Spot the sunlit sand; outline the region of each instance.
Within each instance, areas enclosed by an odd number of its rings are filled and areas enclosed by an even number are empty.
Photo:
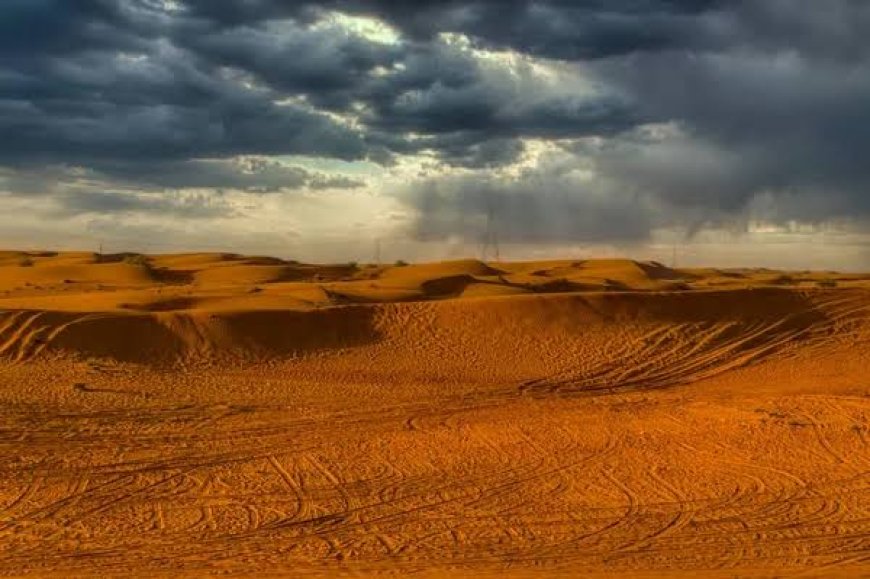
[[[57,575],[255,574],[476,576],[763,577],[792,573],[836,577],[870,573],[870,275],[758,270],[679,269],[627,259],[499,263],[468,260],[416,265],[304,264],[271,258],[216,254],[162,255],[0,252],[0,566],[3,574]]]

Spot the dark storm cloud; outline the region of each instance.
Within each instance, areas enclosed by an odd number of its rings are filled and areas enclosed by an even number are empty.
[[[483,66],[467,54],[442,54],[453,52],[444,47],[439,55],[418,64],[421,68],[408,75],[401,73],[390,79],[386,86],[375,89],[375,93],[383,97],[371,100],[374,113],[368,120],[373,128],[391,133],[414,132],[431,135],[472,134],[478,142],[491,138],[516,137],[557,138],[612,134],[633,126],[638,122],[633,111],[612,94],[603,97],[554,91],[537,83],[533,72],[521,66],[509,71],[492,66]],[[431,77],[421,79],[421,70],[430,71]],[[405,82],[404,76],[418,77]]]
[[[636,105],[645,117],[673,121],[681,130],[679,135],[663,139],[638,139],[624,136],[615,140],[610,148],[597,154],[606,173],[626,179],[679,205],[706,205],[723,209],[743,207],[754,195],[767,191],[790,193],[812,191],[821,196],[834,194],[852,198],[852,210],[870,212],[870,170],[861,152],[870,148],[870,61],[820,64],[794,54],[782,53],[763,59],[754,54],[680,55],[644,55],[601,69],[602,74],[631,92],[643,96]]]
[[[457,142],[450,143],[442,139],[436,144],[441,160],[449,165],[475,169],[482,169],[509,165],[517,161],[523,153],[525,148],[521,139],[494,139],[470,144],[467,139],[461,139]]]
[[[96,174],[112,181],[125,183],[129,186],[144,185],[156,188],[177,189],[195,188],[204,189],[236,189],[264,193],[307,188],[314,189],[352,189],[364,186],[366,182],[344,176],[312,171],[296,166],[261,157],[243,157],[232,160],[197,160],[156,162],[148,164],[128,162],[102,164]]]
[[[263,0],[241,3],[231,1],[191,0],[186,3],[193,15],[211,20],[225,27],[240,23],[255,23],[278,17],[312,18],[318,11],[329,9],[374,16],[394,25],[409,37],[418,40],[428,40],[440,32],[464,33],[492,46],[507,47],[542,56],[571,59],[606,56],[644,49],[654,49],[684,45],[687,41],[702,42],[704,32],[691,17],[725,3],[714,0],[517,0],[420,0],[413,2],[397,0],[326,0],[290,2]]]
[[[231,79],[215,74],[208,75],[185,60],[185,56],[170,48],[151,55],[147,61],[106,53],[74,55],[62,60],[53,59],[19,72],[19,77],[4,85],[4,97],[0,102],[0,124],[5,138],[0,148],[0,158],[9,161],[58,161],[85,162],[102,159],[133,159],[210,157],[240,154],[273,154],[292,153],[322,155],[351,160],[365,155],[362,137],[321,114],[290,105],[276,105],[269,90],[248,89]]]
[[[615,133],[635,125],[639,119],[614,95],[596,97],[563,91],[557,95],[541,89],[527,63],[511,70],[481,61],[467,49],[437,39],[425,43],[403,42],[395,45],[376,43],[334,27],[307,28],[298,22],[283,20],[230,28],[215,26],[192,38],[178,38],[178,42],[210,63],[242,69],[273,89],[295,94],[302,93],[312,105],[335,112],[357,114],[365,125],[369,158],[375,158],[378,145],[394,153],[412,153],[426,148],[441,152],[437,139],[453,149],[444,153],[447,160],[458,161],[456,142],[466,140],[471,164],[479,146],[487,141],[526,137],[555,137]],[[410,132],[424,138],[408,140]]]
[[[4,81],[0,90],[0,124],[4,137],[0,150],[0,160],[12,163],[74,162],[87,164],[105,159],[180,159],[251,154],[311,154],[350,160],[365,157],[363,137],[315,110],[292,103],[277,104],[284,95],[267,86],[257,86],[247,81],[245,70],[227,70],[172,41],[172,37],[191,25],[158,8],[159,2],[132,1],[124,2],[88,0],[79,3],[40,1],[0,5],[3,34],[0,78]],[[41,40],[43,32],[51,36],[57,28],[59,37],[51,41]]]
[[[870,170],[863,154],[870,145],[870,44],[865,33],[870,27],[870,4],[850,1],[823,3],[773,1],[761,3],[731,3],[692,13],[657,13],[643,20],[653,23],[672,17],[670,41],[645,44],[642,35],[620,49],[612,43],[585,54],[584,70],[625,98],[624,109],[639,128],[608,135],[602,144],[579,143],[577,152],[594,167],[603,186],[646,198],[657,211],[649,224],[685,226],[691,230],[750,218],[817,223],[846,217],[863,227],[870,213]],[[579,45],[527,44],[530,37],[521,35],[513,46],[562,59]],[[535,198],[547,209],[560,206],[547,197],[547,190],[562,190],[560,182],[545,178],[537,183]],[[422,231],[435,222],[444,230],[443,208],[436,212],[418,199]],[[671,127],[659,136],[646,135],[643,126]],[[631,236],[613,219],[613,237]],[[498,41],[498,35],[483,35],[485,41]],[[682,28],[687,26],[703,32],[700,36]],[[581,198],[588,192],[578,186],[576,196]],[[569,23],[571,10],[561,13]],[[581,27],[574,39],[584,38]],[[452,230],[462,230],[460,220]]]
[[[56,216],[65,217],[94,214],[98,215],[138,213],[142,214],[169,215],[189,219],[203,219],[233,216],[234,210],[218,195],[190,195],[180,196],[176,194],[150,195],[128,192],[69,191],[56,197],[57,207],[52,211]]]
[[[136,46],[139,32],[129,27],[119,4],[98,0],[79,0],[72,2],[65,0],[6,0],[0,8],[0,54],[5,62],[12,57],[28,56],[35,53],[62,55],[82,50]]]
[[[644,199],[640,206],[699,221],[733,218],[764,202],[768,215],[813,220],[870,214],[870,171],[861,154],[870,148],[870,3],[859,0],[734,2],[723,0],[324,0],[318,1],[238,0],[7,0],[0,5],[0,165],[16,172],[19,194],[36,189],[21,173],[45,176],[47,166],[80,166],[129,187],[285,189],[355,187],[359,183],[344,177],[301,173],[275,164],[255,174],[204,162],[250,155],[304,155],[392,164],[402,155],[424,152],[449,168],[478,170],[474,177],[448,177],[443,188],[427,182],[430,194],[407,197],[421,215],[420,232],[454,234],[463,227],[444,227],[447,216],[480,215],[477,199],[504,200],[506,218],[520,239],[541,239],[536,225],[544,215],[563,224],[550,230],[575,240],[583,232],[635,238],[661,221],[632,217],[625,228],[597,226],[629,208],[628,199]],[[598,176],[583,186],[543,169],[510,185],[483,172],[516,163],[530,139],[559,140]],[[399,42],[379,42],[330,20],[330,11],[374,17],[395,27]],[[65,203],[90,210],[121,208],[124,202],[108,197],[66,199]],[[522,55],[510,65],[478,57],[478,49],[513,51]],[[547,82],[524,57],[542,59],[562,76]],[[150,198],[144,202],[124,210],[149,212]],[[459,44],[440,33],[462,34]],[[571,216],[583,226],[568,227]]]
[[[442,32],[464,33],[485,45],[510,48],[543,57],[579,60],[665,50],[696,50],[725,51],[740,45],[776,51],[784,48],[840,59],[868,54],[865,32],[870,21],[870,7],[862,0],[833,0],[827,3],[808,0],[766,0],[762,2],[722,0],[420,0],[413,2],[398,0],[257,0],[242,2],[234,0],[186,0],[187,15],[227,28],[261,23],[277,18],[296,18],[304,23],[326,9],[377,17],[396,27],[410,39],[427,40]]]
[[[0,145],[0,159],[8,163],[73,162],[87,164],[100,160],[181,159],[252,154],[308,154],[349,160],[411,152],[417,147],[402,135],[475,132],[473,147],[492,138],[586,134],[618,130],[635,122],[619,102],[589,102],[579,99],[534,100],[515,91],[507,78],[492,75],[470,55],[437,42],[404,41],[397,45],[375,43],[335,27],[310,27],[310,21],[271,18],[321,13],[328,3],[309,9],[284,9],[285,2],[187,3],[169,11],[158,0],[88,0],[76,3],[46,1],[5,3],[0,9],[3,24],[0,123],[5,139]],[[355,102],[367,107],[362,115],[369,131],[354,131],[321,111],[348,113]],[[367,9],[404,25],[405,14],[389,15],[389,5],[335,5],[349,9]],[[459,5],[441,6],[433,3],[426,9],[447,16]]]
[[[382,44],[376,44],[337,28],[327,29],[313,29],[295,21],[282,20],[274,22],[265,22],[259,25],[227,28],[192,28],[197,34],[183,28],[174,41],[210,63],[246,71],[276,90],[291,94],[305,94],[317,105],[335,109],[345,108],[368,80],[371,72],[378,67],[391,67],[403,58],[402,49]]]
[[[318,172],[260,157],[244,157],[233,160],[208,160],[101,163],[98,169],[85,169],[67,166],[51,166],[35,169],[0,171],[0,193],[15,196],[53,196],[71,190],[93,189],[98,191],[115,186],[130,190],[138,189],[155,194],[164,191],[174,191],[187,189],[240,190],[250,193],[272,193],[297,190],[355,189],[365,186],[365,181],[341,175]]]

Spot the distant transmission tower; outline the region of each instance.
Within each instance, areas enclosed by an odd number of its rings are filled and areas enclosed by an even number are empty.
[[[496,262],[500,261],[500,252],[497,228],[494,217],[494,212],[492,206],[488,205],[487,211],[486,224],[482,247],[482,252],[481,260],[486,261],[490,251],[493,252]]]

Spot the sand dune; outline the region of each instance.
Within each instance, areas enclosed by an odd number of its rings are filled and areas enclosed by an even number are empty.
[[[861,576],[870,570],[870,276],[829,273],[706,269],[674,270],[660,264],[618,259],[488,264],[473,260],[398,266],[320,265],[230,254],[115,255],[0,252],[0,563],[11,575],[338,574],[684,577]]]
[[[421,349],[444,348],[447,342],[457,341],[456,347],[479,351],[478,356],[494,353],[495,344],[517,356],[532,354],[527,343],[530,336],[543,343],[558,343],[565,347],[579,341],[578,348],[603,332],[630,330],[645,326],[682,328],[701,339],[716,331],[745,338],[754,330],[773,329],[786,335],[822,330],[827,316],[817,303],[822,299],[811,294],[771,288],[748,290],[656,293],[608,293],[494,297],[455,301],[337,306],[303,310],[216,309],[212,300],[194,297],[176,297],[125,308],[135,311],[74,312],[31,310],[10,310],[0,313],[0,355],[20,360],[40,358],[88,359],[94,357],[133,362],[145,365],[161,365],[201,355],[220,361],[279,357],[296,350],[306,350],[311,342],[330,336],[354,336],[367,332],[372,340],[407,343]],[[860,303],[866,292],[862,290],[843,291]],[[326,341],[327,349],[343,345]]]

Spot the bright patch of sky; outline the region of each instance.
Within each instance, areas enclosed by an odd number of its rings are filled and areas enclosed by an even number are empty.
[[[316,29],[328,26],[338,26],[373,43],[388,44],[398,44],[402,38],[400,33],[393,27],[375,18],[363,16],[345,14],[337,11],[330,11],[313,27]]]

